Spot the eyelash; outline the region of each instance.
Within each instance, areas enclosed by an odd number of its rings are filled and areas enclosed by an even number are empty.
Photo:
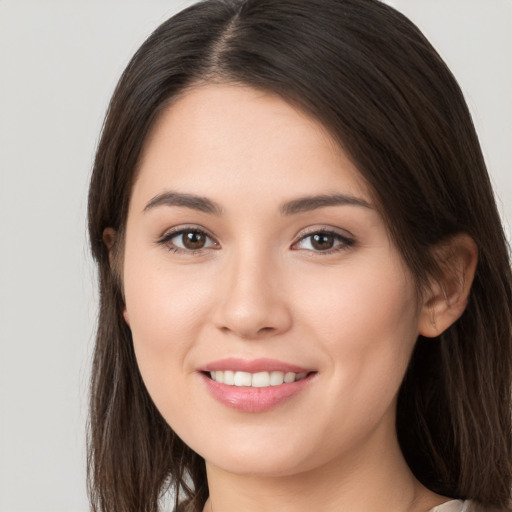
[[[338,242],[338,244],[327,250],[321,250],[305,249],[317,256],[327,255],[345,251],[356,244],[354,239],[330,229],[322,228],[310,231],[302,234],[298,241],[293,244],[294,246],[303,241],[316,235],[333,236],[335,243]]]
[[[208,239],[213,242],[213,246],[216,250],[219,247],[217,242],[204,230],[194,227],[187,227],[174,230],[167,233],[157,241],[157,244],[165,246],[171,252],[180,254],[193,255],[200,254],[211,247],[196,249],[185,249],[178,247],[172,243],[173,239],[187,233],[193,233],[203,235]],[[340,252],[347,250],[355,244],[355,240],[330,229],[321,228],[302,234],[298,241],[294,243],[292,247],[309,238],[318,235],[332,236],[336,242],[340,242],[330,249],[324,250],[305,249],[315,255],[327,255]]]
[[[202,229],[194,227],[183,227],[166,233],[163,237],[158,240],[157,239],[157,243],[166,247],[170,252],[189,255],[194,255],[202,253],[206,250],[206,248],[194,249],[184,249],[175,246],[172,242],[173,239],[182,235],[186,233],[195,233],[200,235],[204,235],[208,240],[213,240],[213,237],[208,234],[207,232]],[[218,247],[218,242],[213,243]]]

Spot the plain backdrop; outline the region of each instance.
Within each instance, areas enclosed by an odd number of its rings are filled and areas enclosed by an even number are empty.
[[[193,2],[177,0],[0,0],[0,512],[76,512],[89,510],[85,490],[85,432],[88,378],[96,312],[95,275],[88,251],[85,222],[87,185],[94,153],[107,103],[120,73],[135,50],[161,21]],[[512,0],[392,0],[388,1],[411,17],[432,41],[459,80],[471,108],[508,231],[512,215]]]

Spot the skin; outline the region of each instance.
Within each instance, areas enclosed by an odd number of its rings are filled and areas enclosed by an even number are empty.
[[[379,510],[424,512],[447,499],[429,492],[413,477],[402,456],[395,434],[396,396],[418,334],[436,335],[464,310],[466,291],[435,288],[418,304],[415,282],[390,239],[381,214],[372,205],[371,196],[356,167],[318,122],[274,95],[241,86],[209,84],[192,88],[161,114],[147,140],[130,200],[122,267],[126,307],[124,316],[132,331],[137,360],[148,391],[166,421],[188,445],[206,459],[210,498],[204,509],[217,512],[246,511],[357,511]],[[199,369],[210,362],[227,357],[246,359],[273,358],[313,370],[317,373],[299,394],[267,411],[256,413],[238,411],[218,402],[207,391]],[[326,206],[283,216],[280,205],[305,196],[343,194],[368,203]],[[170,191],[201,196],[219,204],[221,215],[185,206],[162,204],[147,206],[156,197]],[[170,238],[170,230],[186,227],[200,229],[209,235],[199,253],[186,248],[181,235]],[[323,229],[335,232],[331,252],[313,245],[311,234]],[[467,242],[459,260],[464,272],[471,274],[472,256]],[[105,240],[110,246],[116,233],[106,230]]]

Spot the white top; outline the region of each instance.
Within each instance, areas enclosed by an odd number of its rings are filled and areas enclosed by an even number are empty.
[[[469,507],[470,501],[455,500],[451,500],[434,508],[427,512],[470,512]]]

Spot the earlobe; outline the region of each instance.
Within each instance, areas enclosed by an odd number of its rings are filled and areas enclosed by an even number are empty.
[[[106,228],[103,232],[102,239],[108,251],[110,268],[120,288],[124,299],[123,285],[121,275],[121,270],[119,260],[119,255],[117,252],[116,242],[120,242],[117,240],[118,232],[112,228]],[[122,312],[124,320],[129,327],[130,325],[129,316],[125,305]]]
[[[442,274],[432,281],[425,295],[419,320],[418,333],[426,337],[434,337],[438,336],[453,324],[463,313],[467,305],[470,291],[476,269],[478,258],[478,250],[474,241],[468,234],[458,234],[435,249],[436,256]]]
[[[105,228],[102,236],[103,242],[107,248],[109,254],[109,258],[111,269],[113,266],[115,257],[114,250],[117,233],[113,228]]]
[[[123,317],[127,325],[130,327],[129,315],[128,314],[126,307],[124,307],[123,312]]]

